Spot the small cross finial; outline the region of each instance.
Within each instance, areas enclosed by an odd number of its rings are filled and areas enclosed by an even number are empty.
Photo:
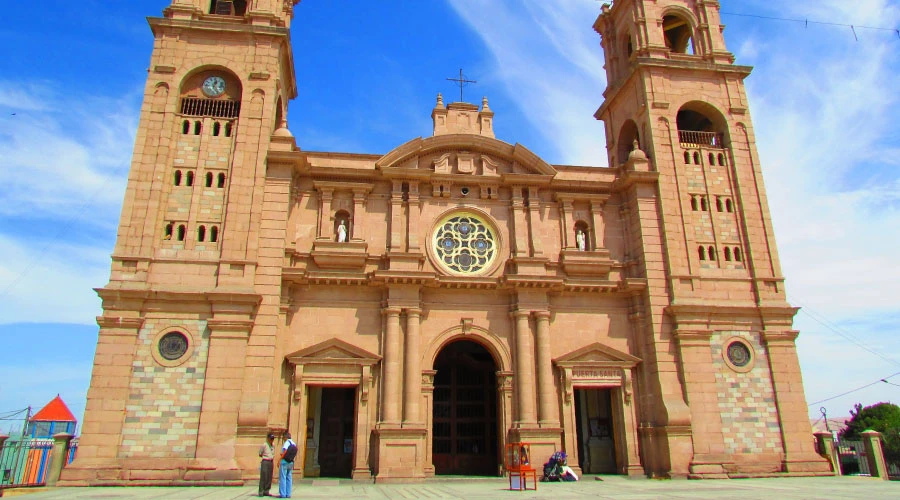
[[[452,81],[457,82],[460,88],[460,102],[464,102],[463,99],[463,89],[466,84],[471,83],[477,83],[477,81],[465,79],[462,68],[460,68],[459,73],[459,78],[447,78],[448,81]]]

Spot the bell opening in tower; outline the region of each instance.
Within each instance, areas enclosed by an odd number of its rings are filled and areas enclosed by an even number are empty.
[[[701,148],[724,149],[725,145],[727,128],[724,118],[712,105],[699,101],[693,101],[686,104],[679,109],[676,120],[681,146],[687,148]]]
[[[247,4],[247,0],[212,0],[209,13],[217,15],[238,16],[243,16],[246,14]]]
[[[672,51],[677,53],[693,55],[695,53],[693,43],[692,32],[690,23],[685,19],[677,15],[668,15],[663,18],[663,28],[666,46]]]

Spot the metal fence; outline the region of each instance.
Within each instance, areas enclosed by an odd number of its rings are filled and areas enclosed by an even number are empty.
[[[841,471],[843,475],[856,475],[867,476],[871,475],[868,462],[866,449],[863,441],[853,441],[841,439],[835,443],[839,455]]]
[[[50,467],[53,447],[53,439],[11,438],[5,442],[0,454],[0,490],[15,487],[24,487],[43,486],[46,481],[47,473]]]

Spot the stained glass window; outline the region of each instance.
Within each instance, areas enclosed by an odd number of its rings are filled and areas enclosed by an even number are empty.
[[[476,275],[488,270],[498,254],[497,243],[493,229],[478,216],[468,213],[449,216],[436,228],[433,238],[433,245],[434,251],[441,266],[451,273],[461,275]]]

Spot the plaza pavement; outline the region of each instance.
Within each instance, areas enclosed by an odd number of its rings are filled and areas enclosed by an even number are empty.
[[[628,479],[620,476],[604,476],[600,482],[589,476],[576,483],[539,483],[537,491],[509,491],[506,478],[464,478],[412,484],[377,484],[332,480],[305,480],[294,485],[292,498],[341,500],[348,499],[376,500],[387,499],[415,500],[420,499],[508,500],[545,499],[565,500],[572,499],[589,499],[645,500],[666,498],[679,499],[753,499],[772,500],[821,499],[900,499],[900,483],[860,477],[791,478],[759,479],[707,480],[703,481],[683,480]],[[22,494],[23,500],[128,499],[239,499],[256,497],[256,483],[241,487],[128,487],[62,488],[14,492],[7,492],[11,495]],[[277,496],[277,485],[271,491]]]

